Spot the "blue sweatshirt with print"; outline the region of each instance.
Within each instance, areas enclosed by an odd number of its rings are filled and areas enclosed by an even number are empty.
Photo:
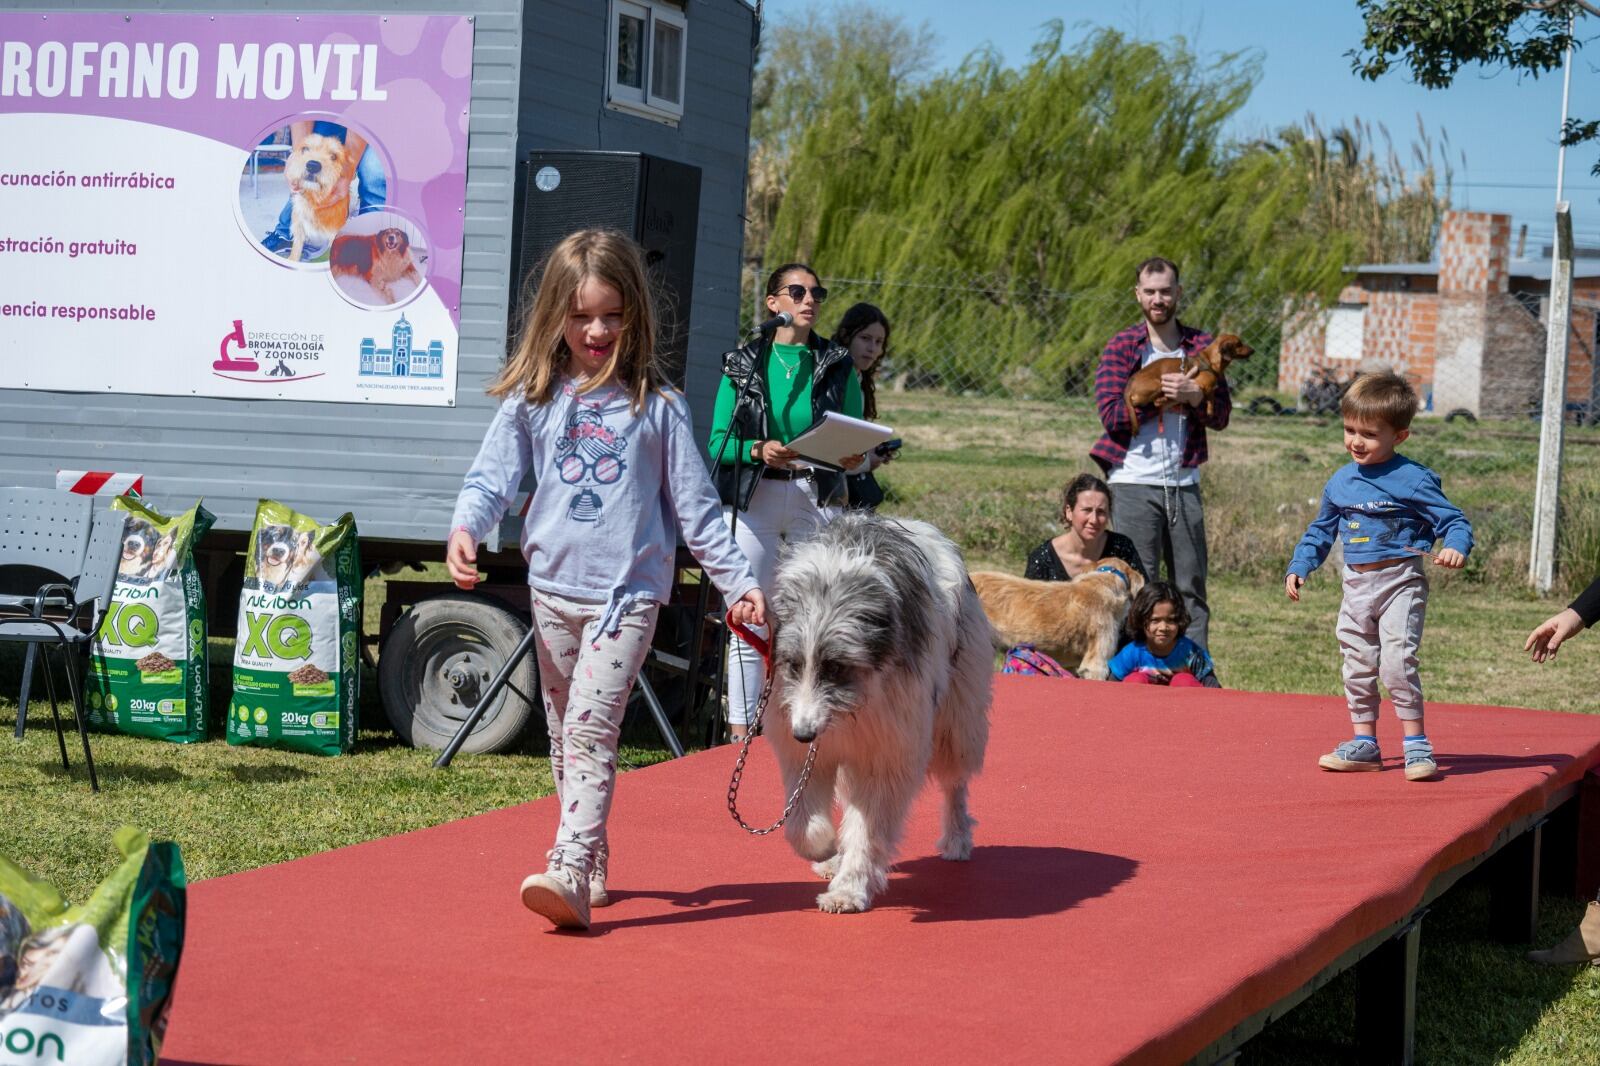
[[[601,631],[608,633],[624,613],[648,602],[666,602],[675,570],[675,524],[717,588],[731,604],[757,585],[747,560],[733,540],[694,435],[686,399],[679,392],[651,393],[642,411],[634,412],[625,393],[609,385],[580,396],[569,378],[546,405],[529,404],[519,391],[508,397],[499,408],[459,494],[452,523],[482,541],[512,503],[527,472],[538,479],[522,527],[522,545],[532,587],[576,600],[607,603]]]
[[[1443,538],[1444,546],[1468,556],[1474,543],[1471,525],[1461,511],[1444,496],[1438,475],[1428,467],[1397,454],[1382,463],[1365,466],[1352,462],[1336,471],[1325,486],[1318,514],[1296,547],[1287,572],[1305,578],[1325,560],[1336,538],[1342,543],[1345,561],[1351,564],[1378,562],[1411,557],[1408,547],[1431,553],[1436,540]]]
[[[1144,640],[1136,640],[1123,647],[1108,663],[1108,669],[1113,679],[1120,681],[1135,671],[1167,670],[1174,673],[1188,672],[1201,682],[1214,673],[1214,666],[1206,650],[1185,635],[1178,638],[1172,650],[1165,656],[1155,656]]]

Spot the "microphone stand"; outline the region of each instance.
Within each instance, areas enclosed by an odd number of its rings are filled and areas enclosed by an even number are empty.
[[[771,348],[770,335],[762,334],[759,340],[755,358],[750,372],[737,391],[728,429],[713,465],[713,470],[719,470],[734,435],[735,427],[745,401],[770,354]],[[736,534],[740,506],[739,495],[739,473],[745,448],[736,450],[733,463],[733,491],[732,512],[730,518],[730,534]]]
[[[770,357],[771,337],[759,328],[755,332],[759,337],[755,356],[749,373],[737,391],[727,430],[714,462],[713,471],[719,471],[739,421],[744,403],[758,376],[762,374],[764,365]],[[740,511],[740,473],[745,447],[735,450],[733,466],[732,495],[730,518],[730,536],[736,538],[738,515]]]

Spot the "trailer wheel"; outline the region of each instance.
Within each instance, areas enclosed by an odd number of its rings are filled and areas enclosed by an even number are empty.
[[[442,595],[419,602],[396,622],[379,659],[379,685],[383,706],[396,734],[414,747],[444,749],[477,701],[478,695],[514,652],[528,628],[515,613],[486,598],[462,593]],[[537,666],[532,652],[517,667],[507,685],[460,748],[465,753],[491,753],[511,748],[527,723],[538,695]]]

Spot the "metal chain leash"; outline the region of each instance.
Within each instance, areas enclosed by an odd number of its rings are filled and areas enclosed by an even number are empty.
[[[728,791],[728,808],[732,817],[741,828],[753,835],[767,835],[782,827],[794,809],[809,781],[817,754],[818,746],[815,740],[811,742],[806,759],[795,787],[787,799],[781,817],[767,828],[755,828],[743,819],[737,807],[737,796],[751,744],[763,719],[774,684],[775,674],[765,642],[749,641],[748,637],[757,636],[740,626],[736,628],[762,656],[766,669],[766,675],[753,718],[748,725],[732,774]],[[774,620],[771,632],[775,641],[776,624]]]

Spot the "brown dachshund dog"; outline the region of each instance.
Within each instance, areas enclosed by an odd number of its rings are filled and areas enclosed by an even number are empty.
[[[1207,414],[1211,409],[1212,397],[1217,384],[1224,376],[1225,369],[1231,362],[1249,357],[1254,351],[1238,335],[1223,333],[1197,355],[1154,360],[1130,376],[1125,391],[1125,400],[1133,430],[1137,432],[1139,425],[1137,408],[1150,405],[1165,408],[1176,403],[1162,394],[1162,376],[1169,373],[1182,373],[1193,379],[1203,391]]]

